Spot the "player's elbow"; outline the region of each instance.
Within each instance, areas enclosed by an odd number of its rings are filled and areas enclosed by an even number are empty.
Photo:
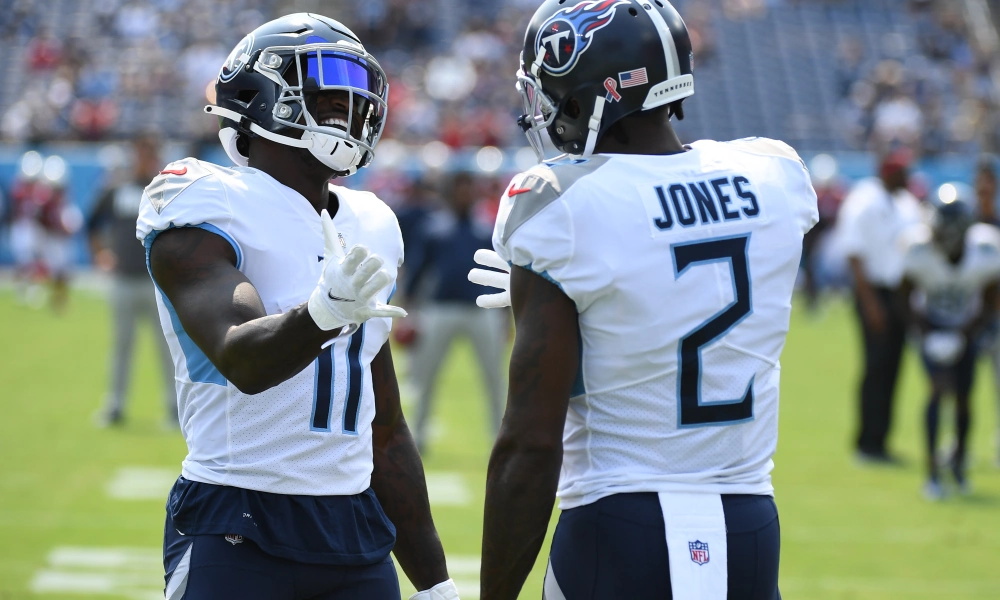
[[[261,393],[277,385],[281,381],[272,381],[264,371],[260,369],[252,368],[246,365],[231,365],[223,362],[219,367],[219,370],[226,380],[241,392],[248,395],[253,395]]]
[[[241,376],[231,377],[227,376],[227,380],[242,393],[248,395],[255,395],[263,392],[275,386],[262,381],[256,380],[252,377]]]

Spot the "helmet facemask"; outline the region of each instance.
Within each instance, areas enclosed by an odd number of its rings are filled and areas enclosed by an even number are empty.
[[[518,69],[516,88],[521,96],[524,113],[519,117],[518,122],[540,162],[544,160],[544,144],[542,134],[554,121],[557,115],[557,111],[555,103],[543,90],[538,80],[538,73],[545,56],[544,52],[539,54],[531,68],[531,74],[527,73],[522,69]]]
[[[339,176],[346,176],[371,163],[376,145],[384,129],[387,108],[388,86],[384,72],[372,56],[358,44],[344,41],[330,43],[319,37],[314,37],[318,42],[295,46],[272,46],[259,50],[244,68],[262,75],[275,85],[270,121],[279,127],[268,128],[236,111],[219,106],[207,105],[205,111],[234,123],[235,127],[224,123],[219,135],[227,154],[238,164],[246,166],[248,154],[239,149],[238,134],[255,135],[286,146],[308,149],[313,156]],[[346,112],[333,122],[330,115],[316,114],[320,94],[345,93]],[[288,129],[300,130],[297,135]]]
[[[281,87],[272,112],[272,120],[280,125],[302,131],[300,143],[290,145],[307,148],[320,162],[339,173],[350,174],[370,163],[385,124],[388,88],[384,72],[375,60],[363,49],[352,44],[319,42],[293,47],[271,47],[262,51],[255,68]],[[315,114],[318,93],[342,91],[347,93],[347,114],[336,123],[322,122],[324,115]]]

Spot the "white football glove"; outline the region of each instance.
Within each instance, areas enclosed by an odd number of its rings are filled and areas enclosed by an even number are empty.
[[[427,590],[416,593],[409,597],[409,600],[460,600],[457,588],[451,578]]]
[[[381,268],[385,262],[362,245],[354,245],[346,256],[340,246],[338,233],[332,219],[327,211],[323,210],[321,214],[325,240],[323,269],[319,282],[308,302],[308,312],[319,327],[326,331],[364,322],[374,317],[405,317],[407,313],[401,308],[376,302],[375,297],[379,292],[391,283],[391,276]]]
[[[480,249],[475,252],[474,258],[477,264],[501,270],[502,272],[477,268],[470,271],[467,278],[472,282],[480,285],[502,289],[500,293],[484,294],[477,297],[477,305],[483,308],[503,308],[511,305],[510,288],[510,266],[494,250]]]
[[[927,333],[923,339],[923,351],[932,362],[945,366],[950,366],[956,363],[960,358],[965,349],[966,343],[964,335],[959,331],[938,330]]]

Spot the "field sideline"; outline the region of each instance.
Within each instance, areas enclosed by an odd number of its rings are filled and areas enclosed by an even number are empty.
[[[0,600],[74,598],[100,600],[162,598],[162,573],[159,561],[165,491],[178,471],[185,447],[179,434],[162,430],[159,391],[148,333],[141,335],[129,419],[123,429],[99,430],[91,424],[107,381],[108,313],[102,298],[91,292],[75,292],[64,316],[15,306],[11,292],[0,291],[0,470]],[[861,468],[853,464],[849,441],[853,427],[858,348],[855,322],[847,304],[834,299],[821,317],[813,318],[796,309],[783,359],[781,429],[774,479],[782,526],[781,586],[785,599],[861,599],[944,598],[958,600],[1000,597],[1000,471],[993,465],[996,418],[992,379],[985,363],[980,365],[972,438],[972,497],[932,504],[921,499],[921,421],[926,383],[912,353],[905,363],[892,445],[909,463],[898,469]],[[469,346],[455,346],[440,379],[435,438],[426,457],[436,522],[464,598],[475,598],[485,468],[490,446],[485,426],[485,405]],[[521,598],[540,598],[543,552]],[[397,351],[397,367],[402,372],[406,360]],[[403,577],[403,597],[413,591]]]

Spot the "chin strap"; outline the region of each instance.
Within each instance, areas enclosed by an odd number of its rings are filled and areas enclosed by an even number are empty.
[[[268,131],[252,121],[249,118],[234,111],[213,105],[207,105],[204,109],[205,113],[216,115],[233,121],[239,124],[240,127],[253,133],[261,137],[280,144],[300,148],[310,148],[314,145],[311,140],[304,140],[293,138]]]
[[[587,157],[591,156],[596,145],[598,135],[600,128],[606,101],[605,97],[598,95],[595,100],[594,110],[588,124],[589,130],[584,151],[582,156]]]

